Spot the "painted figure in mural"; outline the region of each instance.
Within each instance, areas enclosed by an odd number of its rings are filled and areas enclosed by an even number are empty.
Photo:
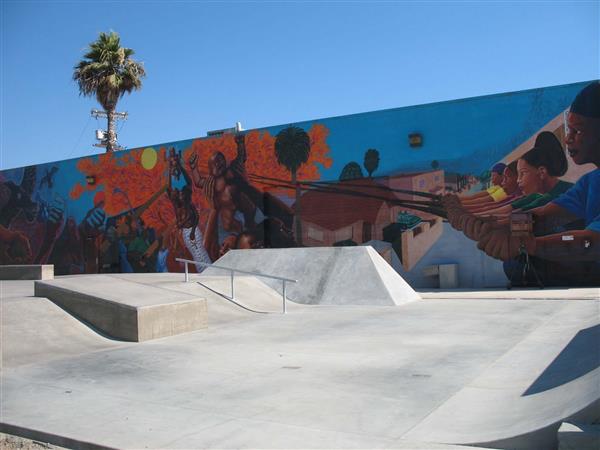
[[[36,175],[37,171],[35,166],[25,167],[21,183],[18,185],[10,181],[0,184],[0,225],[8,229],[11,222],[17,215],[23,213],[29,222],[33,221],[36,217],[39,209],[39,205],[31,199],[36,183]]]
[[[233,234],[226,237],[220,247],[219,252],[219,257],[225,255],[229,250],[238,249],[255,249],[264,248],[264,240],[262,227],[258,227],[252,230],[246,230],[238,235]]]
[[[504,168],[501,184],[502,192],[496,192],[495,195],[488,195],[480,200],[479,202],[475,202],[470,205],[464,205],[466,210],[476,215],[489,215],[491,210],[505,206],[510,204],[523,196],[523,194],[518,184],[518,172],[517,167],[518,161],[513,161]]]
[[[246,157],[245,136],[240,134],[236,136],[237,156],[229,165],[221,152],[214,153],[208,160],[208,175],[204,176],[198,170],[198,156],[194,153],[188,160],[194,185],[202,190],[212,210],[216,211],[215,223],[208,222],[206,227],[213,226],[216,231],[215,238],[205,239],[209,243],[205,246],[213,258],[221,256],[230,249],[243,248],[247,245],[263,247],[268,240],[269,246],[297,246],[290,232],[293,221],[293,211],[271,193],[257,189],[248,182],[245,166]],[[258,224],[255,219],[258,215],[259,205],[261,205],[260,215],[264,216],[264,220]],[[251,244],[245,242],[252,235]],[[216,242],[216,252],[208,247],[214,247]],[[271,234],[267,237],[267,228]]]
[[[192,193],[191,180],[186,170],[182,167],[180,159],[176,157],[175,149],[170,149],[169,164],[169,180],[167,190],[167,194],[175,210],[176,221],[177,227],[181,232],[184,243],[195,262],[208,263],[212,263],[211,259],[205,247],[204,236],[200,229],[198,212],[192,202]],[[179,189],[172,187],[172,178],[180,174],[184,176],[185,184],[183,188]]]
[[[531,257],[531,262],[541,274],[545,284],[565,284],[600,285],[600,90],[600,83],[594,82],[580,92],[571,106],[567,121],[569,129],[566,139],[567,151],[577,165],[589,163],[596,165],[596,169],[581,177],[576,184],[556,195],[546,195],[560,185],[556,181],[547,193],[532,199],[524,208],[528,208],[534,219],[534,233],[526,238],[514,237],[509,227],[495,220],[486,221],[470,217],[461,221],[461,226],[469,237],[478,241],[478,247],[494,258],[508,261],[517,256],[523,247]],[[519,184],[526,195],[548,181],[548,177],[563,171],[561,163],[541,165],[540,160],[549,158],[538,146],[519,159]]]
[[[58,238],[48,259],[55,265],[55,273],[59,275],[74,274],[79,274],[85,272],[83,253],[83,244],[79,230],[74,217],[68,217],[63,231]]]
[[[246,228],[253,228],[255,224],[254,219],[256,212],[256,205],[251,201],[243,190],[243,186],[247,185],[245,167],[246,155],[245,138],[243,134],[236,135],[237,153],[236,157],[228,166],[224,155],[220,152],[214,153],[208,161],[208,175],[202,177],[197,166],[198,156],[194,153],[188,161],[194,185],[202,190],[211,208],[218,212],[221,227],[227,232],[239,234]]]
[[[448,220],[455,229],[462,231],[471,239],[478,240],[478,227],[484,220],[499,225],[508,225],[511,212],[522,211],[527,211],[547,203],[570,188],[572,184],[558,179],[565,174],[568,166],[564,152],[558,139],[551,132],[541,132],[536,139],[535,146],[518,159],[517,165],[518,177],[517,181],[519,188],[523,194],[521,198],[512,201],[508,204],[485,211],[485,216],[482,218],[468,210],[456,196],[447,196],[444,200],[444,205],[448,213]]]
[[[276,218],[272,217],[268,217],[263,221],[252,229],[246,230],[239,235],[229,235],[223,241],[219,249],[219,257],[222,256],[230,250],[235,249],[281,248],[289,248],[296,247],[297,243],[290,229],[287,228],[283,222]]]
[[[19,225],[19,229],[26,230],[31,240],[35,240],[38,243],[34,246],[39,249],[31,262],[35,264],[47,264],[54,247],[65,227],[66,223],[66,209],[67,205],[66,201],[56,194],[53,199],[48,203],[40,201],[39,212],[37,218],[31,223],[26,222]],[[18,221],[19,217],[14,220]]]
[[[126,193],[115,187],[113,194],[120,194],[124,196],[129,207],[124,211],[108,218],[104,209],[105,203],[105,193],[99,190],[94,197],[94,206],[87,212],[79,226],[79,233],[83,249],[86,273],[105,272],[149,272],[154,271],[156,254],[159,246],[153,228],[147,227],[141,217],[148,207],[153,203],[167,190],[163,187],[142,204],[136,207],[132,206]]]
[[[166,185],[152,195],[150,198],[140,205],[133,207],[127,194],[118,188],[114,188],[114,193],[119,193],[126,199],[129,209],[113,217],[116,223],[115,228],[117,239],[119,258],[122,271],[145,272],[150,272],[154,271],[156,255],[159,245],[154,228],[146,226],[141,216],[167,189]]]
[[[531,211],[536,221],[537,228],[542,230],[543,235],[529,239],[526,244],[530,254],[554,262],[550,266],[553,276],[559,281],[595,285],[600,285],[600,82],[594,82],[584,88],[576,97],[572,104],[567,118],[568,132],[565,139],[568,153],[576,165],[591,163],[597,167],[579,179],[573,187],[546,205]],[[556,228],[556,218],[566,221],[582,220],[584,225],[572,230],[548,233],[548,229]]]
[[[1,225],[0,226],[0,264],[28,264],[31,260],[32,252],[29,240],[22,232],[18,231],[10,230]]]
[[[79,230],[82,241],[83,253],[85,264],[85,273],[108,272],[112,272],[118,270],[118,258],[116,248],[116,240],[113,243],[114,234],[114,221],[110,222],[107,218],[104,210],[105,200],[105,195],[103,191],[95,193],[93,201],[93,207],[87,211],[79,226]],[[112,253],[109,250],[115,249],[115,257],[111,258]],[[114,246],[109,248],[108,240],[110,239]]]
[[[463,206],[470,206],[475,205],[484,200],[490,199],[494,200],[502,195],[503,190],[501,185],[506,167],[505,163],[497,163],[491,168],[490,175],[490,182],[491,186],[481,192],[476,193],[476,194],[460,196],[460,201]]]
[[[65,212],[66,202],[57,196],[49,203],[31,200],[35,189],[37,171],[35,167],[25,167],[21,183],[18,185],[10,181],[0,184],[0,226],[3,236],[0,250],[2,262],[17,264],[33,263],[44,264],[48,262],[51,253],[58,238],[63,231],[65,224]],[[37,249],[36,253],[31,251]]]
[[[32,252],[29,239],[23,232],[9,229],[10,224],[14,218],[20,211],[24,211],[31,221],[37,213],[38,205],[30,200],[35,180],[35,167],[29,167],[25,169],[22,181],[20,185],[10,182],[4,182],[0,184],[0,263],[5,264],[25,264],[29,263],[32,257]]]

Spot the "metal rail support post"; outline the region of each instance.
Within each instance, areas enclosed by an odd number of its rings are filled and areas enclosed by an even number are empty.
[[[282,288],[283,306],[283,314],[286,314],[286,280],[282,280],[282,284],[283,290]]]
[[[281,280],[283,289],[282,296],[282,311],[285,315],[287,311],[286,296],[286,282],[291,282],[295,283],[299,280],[285,278],[271,275],[231,268],[208,263],[204,263],[180,258],[176,258],[176,261],[184,263],[185,271],[185,282],[189,282],[189,275],[188,264],[193,264],[197,267],[209,267],[217,269],[225,270],[230,272],[231,296],[231,300],[234,300],[234,276],[235,272],[247,274],[272,279]]]

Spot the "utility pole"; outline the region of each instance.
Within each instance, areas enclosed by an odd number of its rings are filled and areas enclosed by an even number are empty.
[[[94,146],[107,149],[106,148],[108,144],[108,131],[99,129],[96,132],[96,139],[101,142],[92,145]],[[100,118],[104,118],[108,119],[108,113],[105,111],[95,109],[91,109],[91,116],[97,119]],[[113,112],[113,116],[118,120],[126,120],[128,116],[128,112]],[[114,149],[118,151],[126,149],[122,146],[116,145]],[[115,132],[115,141],[117,137]]]

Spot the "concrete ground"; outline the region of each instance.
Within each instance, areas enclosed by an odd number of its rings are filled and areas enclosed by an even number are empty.
[[[282,298],[258,281],[247,277],[235,282],[241,308],[213,291],[227,293],[228,277],[194,277],[194,282],[183,284],[181,274],[154,274],[135,276],[136,281],[205,296],[208,302],[209,326],[206,330],[140,343],[125,343],[103,337],[45,299],[32,298],[32,281],[3,281],[0,285],[2,316],[2,397],[0,430],[71,448],[406,448],[424,449],[453,448],[444,444],[477,444],[500,448],[553,448],[557,427],[565,417],[598,415],[600,394],[600,302],[597,290],[509,291],[518,300],[495,293],[424,294],[425,299],[400,306],[339,306],[291,305],[286,315],[279,314]]]

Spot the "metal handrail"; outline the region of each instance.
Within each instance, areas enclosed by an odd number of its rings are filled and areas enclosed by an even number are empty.
[[[210,263],[206,263],[180,258],[176,258],[176,261],[185,263],[185,282],[189,282],[189,277],[188,264],[193,264],[197,266],[208,267],[230,271],[231,287],[231,295],[230,299],[234,301],[234,274],[235,272],[273,279],[280,280],[282,281],[282,288],[283,314],[287,313],[286,302],[286,282],[290,282],[297,283],[298,280],[277,276],[242,270],[228,267],[220,266]]]

